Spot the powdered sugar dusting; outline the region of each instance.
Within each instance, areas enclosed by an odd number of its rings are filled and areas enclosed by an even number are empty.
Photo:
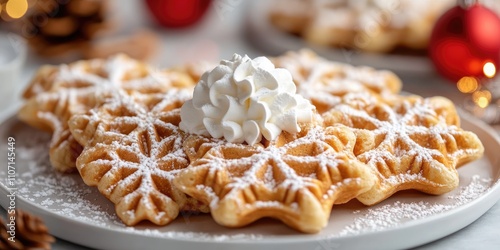
[[[213,218],[222,225],[244,226],[256,219],[271,217],[282,221],[294,228],[300,231],[305,231],[304,227],[315,228],[308,231],[320,231],[328,221],[332,203],[345,202],[370,189],[374,179],[372,174],[365,165],[355,161],[348,145],[353,145],[355,137],[346,127],[333,127],[325,128],[319,125],[310,125],[298,134],[283,133],[277,140],[252,146],[239,144],[228,143],[210,148],[203,157],[192,162],[190,166],[181,172],[177,180],[178,187],[187,194],[209,203]],[[197,139],[201,136],[192,135],[187,141],[194,140],[202,143],[207,140]],[[202,144],[199,148],[207,148]]]
[[[337,104],[341,101],[341,97],[348,93],[367,93],[378,94],[382,96],[388,96],[398,91],[401,87],[401,83],[397,77],[388,71],[375,70],[368,67],[355,67],[350,65],[329,61],[317,56],[313,53],[307,50],[303,50],[298,52],[289,52],[282,56],[273,59],[275,66],[285,68],[291,72],[299,94],[312,101],[313,104],[317,106],[319,112],[323,112]],[[326,110],[320,107],[316,104],[327,105]]]
[[[26,169],[20,173],[17,181],[18,195],[33,203],[38,204],[43,207],[50,207],[51,211],[59,215],[102,226],[106,226],[105,218],[112,220],[117,220],[115,213],[108,213],[113,210],[113,206],[109,204],[102,206],[92,202],[93,197],[101,197],[96,190],[88,188],[81,180],[77,174],[62,174],[52,169],[48,155],[49,135],[42,133],[32,133],[30,139],[22,140],[31,144],[29,145],[24,145],[17,148],[20,163],[26,162]],[[17,139],[21,141],[22,137]]]
[[[8,134],[16,138],[17,143],[16,150],[18,173],[17,183],[18,189],[18,197],[27,200],[30,204],[39,206],[50,213],[57,214],[67,219],[128,234],[142,235],[147,238],[176,239],[183,239],[193,241],[213,241],[217,242],[246,240],[250,241],[282,237],[284,233],[298,237],[304,237],[275,221],[240,229],[223,228],[215,224],[209,215],[188,214],[180,216],[168,226],[160,227],[149,224],[127,227],[116,217],[113,204],[107,200],[94,188],[86,186],[77,174],[60,174],[52,169],[49,162],[47,149],[50,141],[50,135],[35,130],[20,123],[14,123]],[[339,226],[338,221],[342,219],[332,214],[328,227],[315,237],[330,239],[351,235],[363,234],[368,231],[379,231],[391,228],[395,228],[409,221],[417,220],[442,213],[472,202],[487,193],[493,187],[500,184],[500,180],[495,181],[476,175],[463,179],[461,188],[434,202],[431,198],[436,196],[418,196],[415,202],[401,201],[395,201],[399,196],[372,208],[360,209],[352,208],[339,213],[342,217],[353,218],[346,222],[345,226]],[[0,171],[0,182],[4,181],[7,174],[3,167]],[[338,206],[334,206],[334,213],[339,212]],[[296,205],[292,204],[291,209],[297,209]],[[4,150],[1,145],[0,150]]]
[[[232,169],[246,169],[242,176],[233,176],[230,183],[225,187],[231,190],[223,199],[235,199],[241,202],[237,197],[243,190],[247,189],[252,190],[250,186],[257,185],[262,185],[266,187],[270,190],[276,190],[280,188],[285,188],[291,192],[295,192],[300,189],[315,185],[312,177],[300,175],[294,168],[296,164],[300,163],[316,165],[320,168],[328,169],[327,165],[334,167],[338,165],[338,159],[332,156],[343,153],[334,151],[332,145],[328,145],[326,137],[335,137],[332,135],[326,135],[323,128],[316,127],[309,130],[307,135],[287,143],[283,146],[277,147],[273,145],[266,147],[257,147],[253,148],[254,152],[249,156],[236,159],[227,159],[216,157],[209,157],[201,167],[197,166],[191,168],[202,168],[208,167],[212,171],[228,171],[230,176],[232,173]],[[289,151],[301,146],[311,144],[311,141],[316,148],[317,155],[295,155]],[[215,193],[211,191],[212,187],[207,187],[203,185],[197,185],[198,190],[202,190],[210,197],[212,209],[217,208],[217,202],[220,197],[216,197]],[[230,149],[241,148],[241,152],[246,152],[250,148],[244,148],[239,144],[229,144],[216,146],[211,150],[223,155],[224,150]],[[251,205],[262,206],[269,206],[282,207],[284,203],[278,202],[258,202]],[[277,181],[275,175],[275,170],[278,175],[284,176],[283,181]],[[261,178],[258,173],[264,169],[264,173]],[[342,181],[349,181],[351,178],[346,178]],[[342,183],[336,183],[337,186]]]
[[[449,204],[433,203],[424,201],[414,202],[405,202],[397,201],[393,203],[380,206],[376,208],[370,208],[363,213],[358,210],[352,212],[361,215],[355,219],[352,224],[347,226],[339,232],[337,236],[355,235],[366,232],[382,230],[395,227],[405,222],[419,219],[439,214],[468,203],[478,198],[490,189],[492,182],[491,178],[482,178],[477,175],[473,175],[469,184],[461,188],[457,194],[446,197],[454,202]]]
[[[83,178],[86,182],[98,187],[102,194],[116,204],[117,215],[128,225],[133,225],[144,219],[148,220],[158,225],[163,225],[176,218],[177,213],[167,209],[187,201],[187,197],[172,186],[171,182],[181,169],[187,167],[189,163],[187,157],[182,149],[182,135],[176,123],[179,113],[179,108],[187,96],[181,94],[185,91],[172,90],[164,94],[150,97],[146,103],[136,103],[133,97],[126,95],[109,102],[100,107],[91,114],[74,115],[73,131],[78,131],[74,137],[78,140],[83,141],[80,131],[90,125],[96,128],[93,134],[85,135],[90,139],[78,159],[79,169]],[[141,207],[145,208],[147,212],[141,212]],[[160,188],[166,184],[170,188]],[[97,177],[96,172],[100,173]]]
[[[424,184],[435,188],[434,192],[442,194],[456,187],[459,177],[455,167],[462,161],[468,162],[480,158],[483,154],[483,147],[477,136],[454,125],[456,111],[450,100],[439,97],[428,98],[416,97],[399,97],[390,103],[385,103],[376,100],[367,103],[363,106],[358,106],[348,101],[344,101],[325,114],[325,120],[332,124],[341,123],[351,128],[358,136],[356,157],[371,167],[378,174],[381,185],[388,187],[400,187],[406,184],[418,189],[424,190],[416,186]],[[381,189],[359,198],[364,204],[374,204],[386,198]],[[346,98],[352,95],[358,94],[347,94]],[[353,96],[347,99],[352,100]]]
[[[61,89],[66,90],[76,89],[83,90],[98,90],[103,88],[112,89],[123,89],[127,91],[134,90],[142,92],[154,89],[166,89],[172,86],[175,75],[165,71],[159,71],[149,67],[141,62],[134,60],[123,54],[119,54],[104,60],[100,59],[96,59],[84,61],[79,61],[66,65],[60,65],[51,85],[51,90]],[[36,86],[41,83],[33,82],[33,85]]]
[[[203,232],[198,225],[183,221],[181,216],[168,227],[160,227],[153,225],[130,227],[125,226],[116,215],[114,205],[100,194],[96,188],[85,185],[78,174],[62,174],[53,170],[49,160],[48,149],[50,141],[50,134],[39,132],[20,123],[16,125],[21,128],[12,135],[18,142],[16,147],[18,171],[19,175],[16,184],[18,188],[17,195],[32,204],[37,205],[57,215],[87,224],[122,232],[143,235],[147,237],[178,239],[222,241],[247,239],[251,240],[260,239],[264,236],[259,234],[223,233],[213,233]],[[207,219],[213,224],[209,215],[202,215],[194,214],[192,220]],[[4,181],[7,174],[4,169],[0,169],[0,181]]]

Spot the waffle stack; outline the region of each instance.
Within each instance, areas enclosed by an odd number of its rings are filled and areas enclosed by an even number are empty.
[[[460,121],[453,103],[442,97],[425,98],[400,94],[401,82],[393,73],[364,67],[355,67],[325,60],[308,51],[291,52],[271,60],[277,67],[286,69],[293,79],[298,93],[314,104],[314,114],[310,122],[300,122],[298,132],[283,131],[274,139],[263,138],[254,144],[230,142],[225,139],[191,133],[181,129],[181,108],[186,101],[191,99],[194,86],[200,75],[185,72],[198,72],[193,65],[183,69],[153,71],[149,66],[122,56],[41,68],[25,94],[27,101],[19,113],[20,118],[35,127],[51,131],[55,135],[50,150],[54,168],[61,171],[77,170],[87,185],[94,186],[115,205],[117,215],[129,227],[145,220],[158,225],[167,225],[183,211],[210,212],[215,222],[228,227],[242,227],[264,217],[272,217],[301,232],[316,233],[326,226],[336,205],[355,199],[369,206],[378,203],[400,190],[413,189],[434,195],[443,194],[457,187],[459,178],[456,168],[481,157],[484,149],[476,134],[460,129]]]

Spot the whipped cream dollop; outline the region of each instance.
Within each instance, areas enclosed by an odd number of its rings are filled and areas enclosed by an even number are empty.
[[[270,60],[265,57],[258,57],[252,60],[247,56],[241,56],[235,53],[231,60],[222,60],[220,64],[212,70],[204,73],[195,88],[192,99],[184,103],[181,109],[181,119],[180,128],[185,132],[219,138],[223,137],[230,142],[240,143],[245,142],[250,145],[260,142],[263,136],[268,140],[274,140],[283,131],[294,133],[300,132],[299,123],[312,121],[315,108],[310,102],[296,93],[296,88],[291,75],[286,69],[276,68]]]

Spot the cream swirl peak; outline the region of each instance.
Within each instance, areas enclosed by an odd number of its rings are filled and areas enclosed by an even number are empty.
[[[299,123],[312,121],[313,114],[315,107],[307,100],[296,93],[296,87],[292,80],[290,72],[285,69],[276,68],[272,62],[265,57],[258,57],[252,60],[247,56],[241,56],[234,53],[232,60],[222,60],[220,64],[212,70],[205,72],[193,91],[193,99],[186,102],[182,107],[180,128],[186,132],[220,138],[224,137],[227,141],[239,143],[245,142],[252,145],[260,141],[263,135],[267,140],[274,140],[283,130],[294,134],[300,131]]]

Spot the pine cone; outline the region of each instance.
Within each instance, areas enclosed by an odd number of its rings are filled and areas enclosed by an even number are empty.
[[[110,27],[105,17],[107,1],[99,0],[71,0],[67,1],[45,0],[39,0],[37,1],[29,1],[32,3],[26,15],[20,20],[16,22],[17,30],[22,33],[21,35],[26,38],[35,52],[43,56],[51,57],[63,55],[69,52],[78,52],[87,47],[92,39],[100,32],[105,30]]]
[[[16,209],[15,214],[8,214],[8,217],[15,217],[15,225],[9,226],[11,220],[6,224],[0,216],[0,222],[2,226],[0,226],[0,249],[12,250],[25,249],[29,250],[40,249],[51,250],[51,245],[55,240],[55,238],[49,234],[48,230],[41,219],[26,212],[25,212]],[[11,232],[16,233],[13,236]]]

